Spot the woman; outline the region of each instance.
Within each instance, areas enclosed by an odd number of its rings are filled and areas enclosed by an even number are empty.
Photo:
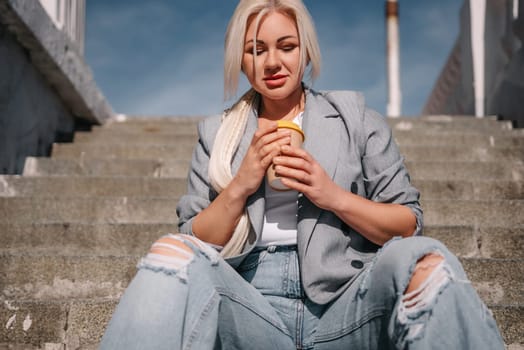
[[[194,153],[189,178],[188,194],[181,199],[178,208],[180,234],[167,235],[156,242],[139,265],[139,271],[122,298],[101,344],[102,349],[376,349],[398,348],[503,349],[503,343],[493,319],[469,283],[457,259],[440,242],[419,236],[423,227],[418,191],[411,186],[408,175],[384,118],[365,106],[361,95],[353,92],[315,92],[302,83],[307,66],[313,79],[319,74],[320,53],[312,21],[301,0],[241,0],[229,24],[225,48],[225,88],[230,95],[236,91],[240,70],[246,75],[252,87],[234,106],[220,117],[206,119],[199,126],[199,142]],[[302,149],[290,146],[290,133],[277,128],[277,120],[291,120],[301,126],[307,136]],[[289,191],[275,191],[266,183],[265,174],[271,165],[282,178]]]

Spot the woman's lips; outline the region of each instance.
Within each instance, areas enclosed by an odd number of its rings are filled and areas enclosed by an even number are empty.
[[[272,75],[274,76],[265,77],[264,79],[266,86],[267,86],[271,88],[279,87],[285,84],[287,76],[285,75]]]

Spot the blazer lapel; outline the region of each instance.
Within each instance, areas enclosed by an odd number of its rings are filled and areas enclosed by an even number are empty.
[[[305,134],[305,141],[303,147],[319,163],[329,176],[333,179],[336,169],[339,149],[340,133],[345,131],[341,125],[339,112],[320,94],[306,88],[306,102],[302,127]],[[316,206],[304,195],[300,194],[298,202],[298,238],[299,252],[305,253],[311,236],[320,214],[322,210]]]
[[[305,134],[305,141],[303,146],[323,168],[332,179],[337,165],[340,127],[339,113],[322,95],[306,90],[306,104],[304,113],[303,124],[302,126]]]

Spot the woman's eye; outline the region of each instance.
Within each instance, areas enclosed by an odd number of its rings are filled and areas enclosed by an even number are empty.
[[[247,54],[253,54],[254,52],[258,55],[263,50],[259,49],[254,50],[254,47],[247,47],[244,52]]]
[[[282,49],[283,51],[288,52],[292,51],[298,46],[294,45],[285,45],[287,46],[283,46]]]

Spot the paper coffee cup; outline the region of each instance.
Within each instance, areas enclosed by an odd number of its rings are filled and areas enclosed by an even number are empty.
[[[301,147],[304,141],[305,137],[304,133],[300,127],[300,126],[291,121],[283,120],[278,120],[277,123],[279,129],[285,128],[291,130],[291,138],[290,145],[294,147]],[[281,182],[281,177],[276,174],[274,169],[274,165],[272,163],[267,170],[267,179],[269,184],[273,189],[281,191],[289,190],[290,189]]]

